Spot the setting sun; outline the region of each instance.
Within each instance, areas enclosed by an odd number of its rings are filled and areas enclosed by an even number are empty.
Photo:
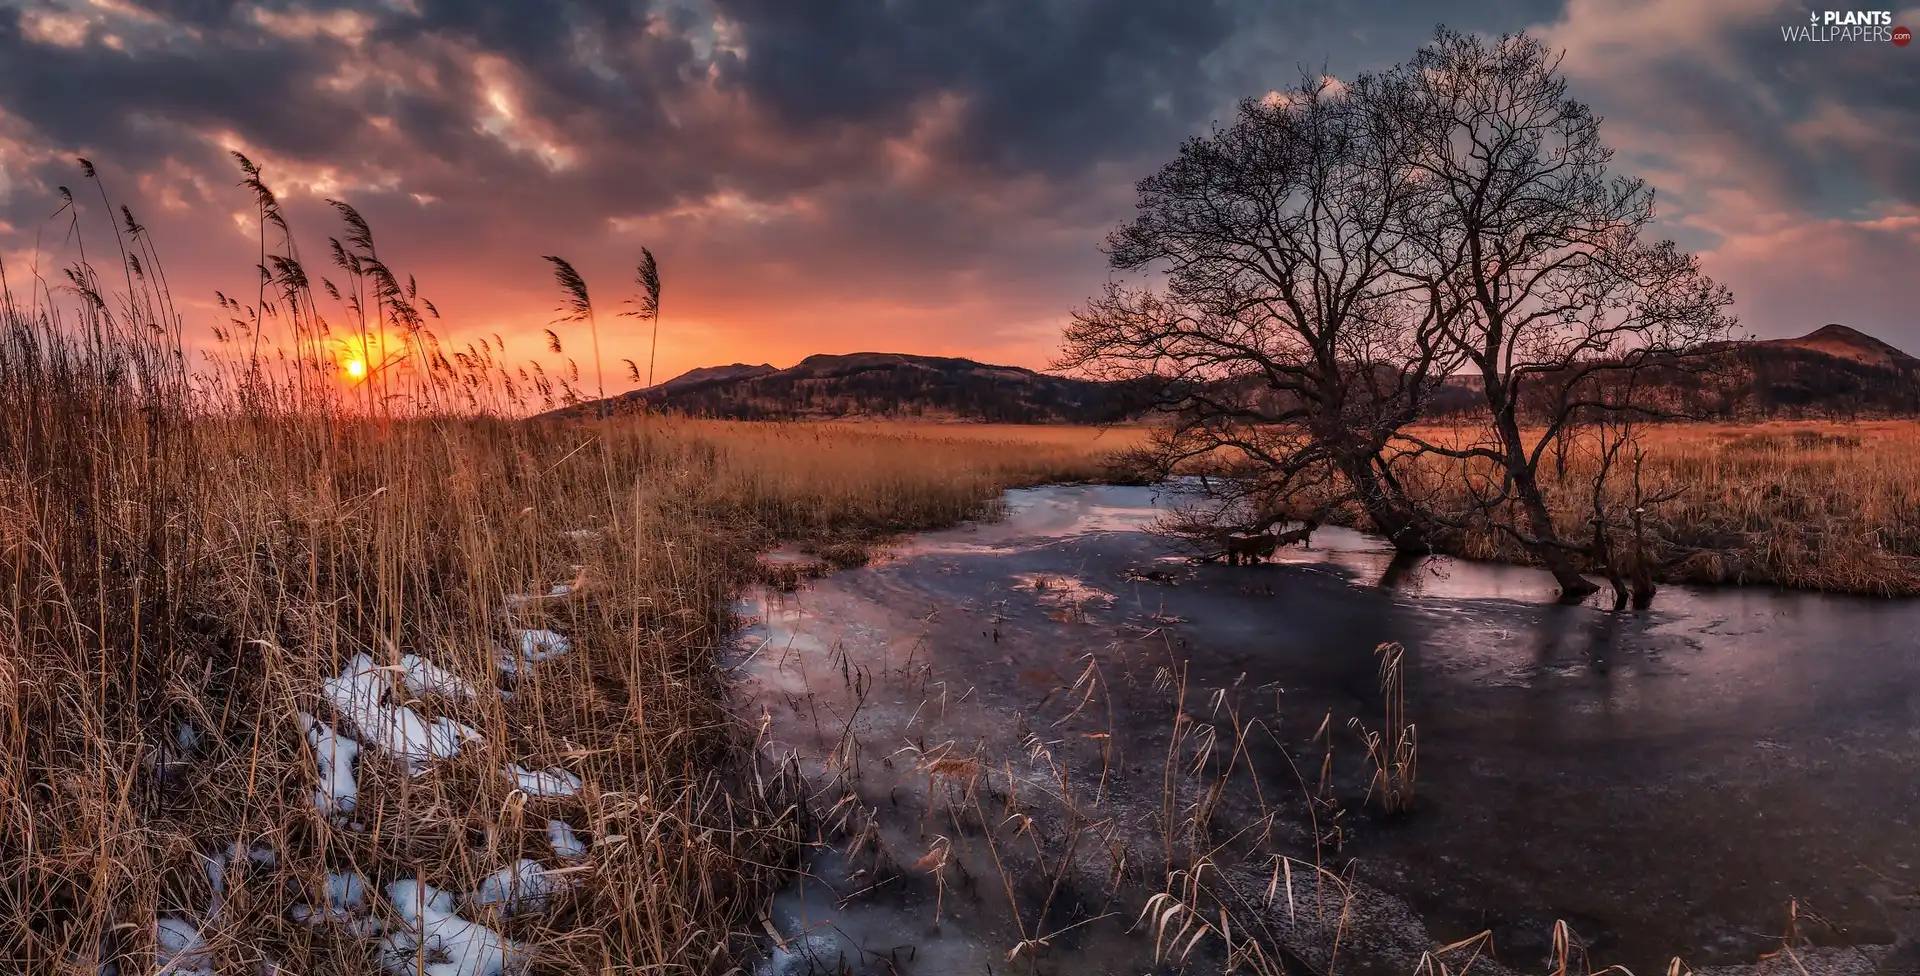
[[[363,378],[366,373],[366,365],[364,361],[359,359],[348,360],[344,365],[344,370],[349,377],[356,379]]]

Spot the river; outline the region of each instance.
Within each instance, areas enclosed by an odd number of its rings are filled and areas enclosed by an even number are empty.
[[[1519,971],[1541,972],[1559,919],[1599,966],[1661,973],[1676,954],[1694,968],[1751,963],[1792,929],[1805,945],[1879,945],[1904,932],[1920,863],[1920,604],[1742,588],[1666,587],[1648,612],[1553,604],[1551,579],[1536,570],[1438,558],[1396,563],[1375,539],[1333,528],[1259,566],[1192,565],[1151,529],[1163,499],[1154,487],[1064,486],[1009,492],[1002,519],[914,537],[868,568],[828,575],[793,593],[757,592],[741,609],[749,621],[732,664],[763,733],[764,766],[803,781],[822,846],[770,920],[781,938],[765,971],[845,971],[1143,973],[1189,915],[1166,909],[1184,902],[1215,926],[1182,958],[1191,972],[1225,969],[1228,941],[1280,942],[1297,970],[1409,972],[1421,949],[1490,931],[1481,953]],[[1387,817],[1361,735],[1388,728],[1376,647],[1403,646],[1404,717],[1418,756],[1409,811]],[[1323,902],[1336,889],[1349,907],[1329,940]],[[1321,921],[1301,930],[1304,900],[1322,902]],[[1187,870],[1158,903],[1169,866]],[[1343,879],[1315,886],[1316,869]]]

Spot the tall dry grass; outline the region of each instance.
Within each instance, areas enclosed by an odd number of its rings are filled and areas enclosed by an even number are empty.
[[[554,874],[566,890],[547,912],[484,921],[525,945],[542,971],[723,972],[746,959],[745,937],[801,837],[786,798],[757,780],[716,659],[758,550],[786,539],[824,547],[986,514],[1003,487],[1096,473],[1097,453],[1078,447],[873,429],[704,423],[643,416],[564,426],[447,413],[433,397],[410,402],[327,395],[331,376],[266,373],[249,357],[190,372],[170,300],[151,287],[115,300],[78,264],[82,301],[62,311],[38,289],[0,314],[0,639],[0,971],[44,973],[142,972],[159,964],[157,919],[177,919],[203,940],[203,957],[216,972],[375,972],[375,943],[343,922],[309,926],[289,917],[298,904],[324,904],[328,873],[360,875],[371,889],[412,877],[460,894],[522,856],[559,869],[548,821],[566,821],[590,844],[587,859]],[[315,804],[316,758],[299,713],[339,724],[321,685],[360,652],[389,667],[416,653],[478,687],[474,700],[426,692],[409,702],[426,717],[454,717],[478,736],[415,778],[362,736],[357,810],[335,818]],[[532,626],[565,633],[575,650],[511,681],[498,672],[498,649]],[[573,797],[532,797],[502,771],[508,764],[569,770],[584,784]],[[576,581],[574,592],[509,612],[508,598]],[[259,862],[216,860],[234,845],[264,852]],[[392,926],[397,918],[376,892],[368,912]]]
[[[1096,428],[1041,429],[1007,426],[870,423],[768,423],[674,420],[676,426],[709,447],[717,471],[716,491],[735,512],[785,539],[837,542],[933,528],[987,512],[983,505],[1009,486],[1099,479],[1108,473],[1109,457],[1124,441],[1104,438]]]
[[[1646,507],[1646,539],[1660,579],[1671,582],[1772,584],[1796,588],[1887,596],[1920,595],[1920,421],[1778,422],[1752,424],[1667,424],[1642,426],[1637,434],[1644,456],[1639,474],[1644,497],[1674,494],[1674,499]],[[1589,537],[1590,493],[1598,456],[1591,444],[1571,444],[1563,473],[1550,461],[1541,470],[1563,538]],[[1525,553],[1493,531],[1470,531],[1454,542],[1456,554],[1479,559],[1525,562]],[[1423,458],[1422,483],[1441,497],[1442,507],[1465,509],[1457,462]],[[1617,513],[1632,510],[1632,470],[1617,468],[1608,485],[1608,508]],[[1447,438],[1449,430],[1423,431],[1423,436]]]

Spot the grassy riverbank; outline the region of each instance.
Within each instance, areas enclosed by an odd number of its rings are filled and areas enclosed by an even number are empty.
[[[1650,507],[1646,533],[1662,582],[1775,585],[1798,589],[1883,596],[1920,596],[1920,420],[1651,424],[1641,430],[1643,492],[1650,496],[1675,493],[1675,498]],[[880,436],[910,436],[943,445],[942,451],[961,452],[964,445],[1002,445],[984,450],[1009,458],[1083,458],[1062,468],[1076,479],[1110,476],[1086,457],[1144,447],[1154,428],[938,424],[845,423],[768,427],[765,436],[804,440],[831,431],[858,431]],[[1565,538],[1583,538],[1596,454],[1573,444],[1563,476],[1551,462],[1542,466]],[[1494,531],[1469,531],[1451,541],[1451,554],[1494,562],[1527,563],[1531,557]],[[1467,509],[1453,462],[1429,457],[1424,473],[1443,510]],[[1631,507],[1631,479],[1617,475],[1610,484],[1609,504],[1616,512]],[[1437,441],[1459,441],[1467,433],[1437,426],[1418,433]],[[1348,521],[1366,528],[1357,514]]]
[[[746,937],[799,836],[792,812],[758,784],[714,658],[758,550],[785,541],[831,550],[982,514],[1007,486],[1097,476],[1100,447],[873,426],[724,424],[639,417],[563,427],[484,419],[390,419],[282,409],[261,398],[210,411],[168,375],[164,350],[131,342],[98,349],[15,319],[0,344],[0,585],[0,951],[0,970],[96,975],[109,962],[137,972],[169,959],[178,971],[251,972],[268,960],[291,972],[375,973],[382,957],[433,952],[368,931],[403,907],[350,896],[348,877],[375,891],[411,878],[463,896],[521,857],[540,863],[564,891],[546,910],[509,917],[463,908],[551,971],[721,972],[748,957]],[[389,670],[363,672],[384,713],[462,728],[452,754],[403,770],[392,735],[348,714],[327,684],[359,653]],[[535,663],[499,651],[544,628],[566,636],[572,652]],[[358,790],[349,810],[315,764],[332,758]],[[514,779],[508,766],[578,778],[577,792]],[[303,712],[359,741],[358,761],[309,726]],[[422,658],[444,675],[420,688],[399,680]],[[587,845],[580,857],[553,843],[558,821]]]
[[[1661,567],[1656,577],[1666,582],[1768,584],[1800,589],[1885,596],[1920,595],[1920,421],[1886,420],[1861,422],[1795,422],[1649,425],[1642,430],[1642,486],[1648,496],[1676,492],[1674,499],[1648,507],[1647,532],[1652,557]],[[1569,453],[1564,479],[1550,462],[1542,466],[1564,538],[1584,539],[1595,454],[1575,446]],[[1456,542],[1454,554],[1491,561],[1527,562],[1524,552],[1492,531],[1469,532]],[[1443,492],[1460,492],[1461,478],[1439,468],[1453,463],[1432,459],[1429,482]],[[1618,512],[1632,507],[1630,478],[1618,475],[1610,483],[1609,506]],[[1466,509],[1463,497],[1443,500],[1443,507]],[[1443,440],[1452,433],[1443,429],[1422,432]]]
[[[376,939],[375,922],[395,932],[395,904],[346,892],[416,879],[483,904],[489,876],[528,858],[558,886],[550,906],[511,917],[469,905],[465,913],[552,971],[720,972],[746,960],[761,911],[804,838],[788,798],[746,761],[754,729],[729,712],[727,679],[715,666],[739,590],[760,572],[757,553],[784,543],[857,564],[876,540],[987,514],[1006,487],[1109,477],[1108,455],[1143,444],[1146,430],[879,423],[749,424],[638,416],[566,425],[346,408],[229,384],[211,398],[174,366],[179,348],[163,338],[59,328],[13,314],[0,337],[0,611],[0,809],[0,897],[0,969],[97,974],[105,961],[136,969],[167,959],[180,971],[250,971],[268,959],[292,971],[371,973],[407,944]],[[1643,478],[1650,490],[1687,489],[1655,515],[1677,554],[1668,577],[1885,593],[1920,593],[1920,424],[1650,427]],[[392,718],[457,732],[407,770],[407,738],[373,725]],[[514,652],[547,630],[566,637],[567,654]],[[1492,537],[1467,537],[1463,555],[1516,559]],[[364,680],[379,707],[364,711],[336,692]],[[1558,491],[1575,491],[1585,473],[1577,451]],[[342,760],[338,742],[356,735],[359,752]]]
[[[1920,596],[1920,420],[1887,419],[1855,422],[1802,421],[1648,424],[1639,429],[1641,497],[1662,499],[1645,506],[1644,537],[1656,580],[1675,583],[1772,585],[1795,589],[1879,596]],[[1399,478],[1425,505],[1467,526],[1438,541],[1444,553],[1482,561],[1529,564],[1534,557],[1498,529],[1478,519],[1458,460],[1431,454],[1397,460]],[[1590,439],[1568,443],[1563,470],[1550,446],[1540,467],[1542,486],[1562,538],[1583,544],[1591,539],[1592,486],[1599,463],[1598,445]],[[1634,507],[1631,452],[1617,458],[1603,497],[1615,520]],[[1429,426],[1411,432],[1430,443],[1464,447],[1483,433],[1480,428]],[[1331,521],[1365,530],[1373,526],[1354,508],[1335,511]],[[1115,438],[1130,447],[1145,445],[1150,428],[1130,428]],[[1474,468],[1484,485],[1498,485],[1489,465]],[[1210,461],[1184,465],[1189,474],[1215,469]],[[1615,545],[1631,544],[1631,538],[1616,528]]]

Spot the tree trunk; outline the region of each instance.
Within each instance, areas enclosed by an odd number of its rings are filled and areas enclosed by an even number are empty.
[[[1587,579],[1578,571],[1568,550],[1559,544],[1559,537],[1549,509],[1539,488],[1535,470],[1528,460],[1525,443],[1515,414],[1516,404],[1507,398],[1494,396],[1491,392],[1500,389],[1498,375],[1490,369],[1483,369],[1483,378],[1495,418],[1495,424],[1505,452],[1503,463],[1523,510],[1532,540],[1529,548],[1560,585],[1560,603],[1578,603],[1599,590],[1599,586]]]
[[[1635,609],[1647,609],[1652,603],[1656,589],[1653,577],[1653,568],[1650,564],[1646,553],[1645,540],[1643,496],[1640,489],[1638,459],[1636,459],[1635,476],[1635,507],[1633,515],[1634,544],[1632,594],[1632,602]]]
[[[1539,552],[1540,557],[1548,570],[1552,573],[1561,590],[1559,599],[1560,603],[1575,604],[1582,602],[1584,598],[1598,591],[1599,586],[1586,578],[1577,570],[1566,553],[1557,549],[1543,547]]]
[[[1394,497],[1381,482],[1379,475],[1373,468],[1373,456],[1359,457],[1349,455],[1342,458],[1340,466],[1356,497],[1377,532],[1388,540],[1399,553],[1425,554],[1432,552],[1432,539],[1427,526],[1404,500]]]
[[[1557,530],[1531,471],[1521,468],[1513,472],[1514,485],[1526,514],[1529,528],[1535,542],[1532,547],[1535,555],[1553,575],[1561,590],[1560,603],[1579,603],[1586,597],[1598,591],[1599,587],[1581,574],[1577,569],[1570,554],[1558,544]]]
[[[1369,500],[1366,507],[1369,518],[1380,532],[1393,546],[1397,553],[1410,554],[1428,554],[1432,552],[1432,538],[1425,525],[1404,506],[1378,497]]]
[[[1383,590],[1397,590],[1420,563],[1420,557],[1414,553],[1396,552],[1383,572],[1376,585]]]

